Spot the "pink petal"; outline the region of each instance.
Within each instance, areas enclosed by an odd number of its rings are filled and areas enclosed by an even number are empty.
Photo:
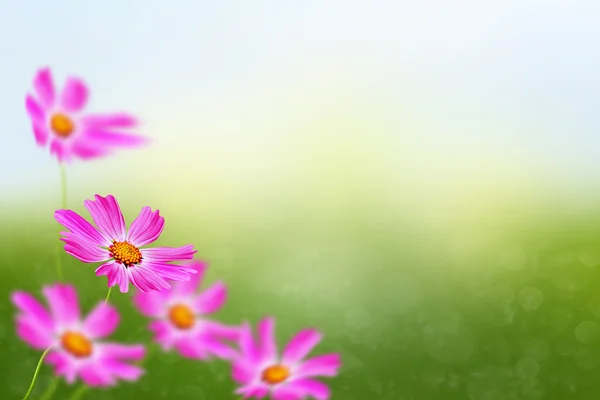
[[[317,331],[313,329],[305,329],[297,334],[287,345],[283,353],[283,362],[286,364],[294,364],[302,360],[322,339],[322,335]]]
[[[110,375],[107,369],[102,365],[97,365],[100,363],[88,363],[79,369],[79,374],[82,381],[87,385],[91,387],[106,387],[115,385],[116,381],[114,377]]]
[[[131,382],[136,381],[144,374],[144,370],[137,366],[128,364],[113,360],[103,360],[98,367],[102,368],[104,370],[109,374],[114,377],[118,378],[125,381]]]
[[[103,343],[99,345],[103,360],[104,359],[113,359],[124,360],[139,361],[143,359],[146,354],[146,348],[142,345],[126,345],[115,343]]]
[[[66,112],[73,113],[81,111],[86,105],[89,95],[89,91],[83,80],[73,77],[69,77],[66,82],[61,95],[61,106]]]
[[[34,319],[21,315],[16,318],[17,336],[36,350],[43,350],[49,347],[52,343],[53,338],[52,331],[42,328]]]
[[[36,143],[40,146],[45,146],[48,140],[49,134],[46,128],[43,127],[38,125],[33,124],[32,127]]]
[[[80,314],[77,295],[74,287],[69,285],[55,284],[55,285],[43,287],[42,291],[48,302],[53,317],[58,325],[69,325],[78,323],[80,319]]]
[[[233,363],[232,370],[232,379],[236,382],[240,384],[246,384],[252,382],[254,379],[257,371],[253,367],[248,365],[242,361],[238,360]]]
[[[255,343],[250,327],[246,322],[241,326],[240,331],[239,346],[243,357],[246,359],[249,364],[257,364],[261,361],[260,356],[259,350]]]
[[[51,72],[49,67],[39,69],[34,80],[33,85],[37,95],[39,98],[43,107],[45,108],[49,108],[53,106],[55,101],[55,91],[54,84]]]
[[[276,387],[273,391],[272,396],[272,400],[301,400],[307,397],[301,395],[295,390],[291,389],[287,386]]]
[[[195,302],[195,305],[199,313],[206,315],[213,313],[220,309],[224,304],[227,298],[227,289],[224,283],[218,281],[209,288],[201,293],[197,298]]]
[[[77,374],[77,368],[75,363],[73,363],[72,358],[63,351],[50,351],[44,361],[49,364],[55,367],[54,373],[58,376],[64,376],[67,383],[72,384],[75,382]]]
[[[171,285],[155,272],[152,269],[146,268],[143,263],[129,269],[130,274],[129,274],[131,282],[136,288],[143,292],[147,292],[155,290],[159,291],[165,289],[170,289]]]
[[[193,340],[189,337],[182,337],[174,340],[174,346],[177,352],[183,357],[193,359],[207,359],[208,355],[205,350],[200,344],[197,340]]]
[[[46,114],[45,110],[41,106],[31,95],[26,95],[26,109],[29,116],[35,125],[41,125],[45,124]]]
[[[201,344],[203,349],[208,353],[217,357],[221,359],[228,360],[233,360],[237,357],[237,352],[231,347],[227,345],[220,342],[214,338],[206,336],[202,336],[196,340]]]
[[[192,261],[184,264],[184,266],[195,269],[198,273],[191,275],[189,281],[179,282],[177,286],[177,291],[179,294],[184,296],[191,295],[196,292],[200,284],[208,265],[205,261]]]
[[[82,135],[87,141],[109,147],[121,147],[136,148],[148,144],[150,140],[145,137],[133,134],[100,130],[96,129],[86,130]]]
[[[126,237],[126,229],[124,219],[120,209],[119,205],[114,196],[110,195],[103,197],[99,195],[95,195],[95,200],[85,200],[84,204],[92,216],[93,219],[100,231],[105,234],[105,236],[113,240],[120,241],[124,241]]]
[[[311,396],[317,400],[328,400],[331,396],[329,388],[321,382],[314,380],[304,378],[306,379],[298,379],[291,382],[287,385],[281,388],[285,388],[285,391],[294,392],[300,394],[302,398]],[[278,388],[273,391],[278,392]]]
[[[176,248],[164,247],[141,249],[144,258],[150,261],[167,262],[189,260],[193,259],[194,254],[198,251],[193,248],[193,245],[187,245],[185,246]],[[184,267],[188,270],[193,271],[189,273],[194,275],[197,271],[193,268],[189,267]]]
[[[153,340],[160,344],[165,351],[171,348],[175,338],[174,339],[173,331],[169,322],[163,321],[154,321],[149,324],[149,330],[153,332],[154,336]]]
[[[89,160],[97,158],[104,157],[108,156],[112,154],[110,150],[101,146],[95,145],[89,142],[80,139],[73,142],[71,148],[72,153],[76,155],[80,158],[84,160]]]
[[[51,316],[45,308],[31,295],[29,293],[17,291],[11,295],[11,302],[18,308],[20,312],[40,328],[47,331],[53,330],[53,322]]]
[[[151,260],[143,260],[141,265],[139,266],[153,272],[155,274],[161,278],[165,280],[180,281],[188,281],[190,278],[190,273],[195,271],[183,266],[172,264],[165,263],[155,262]]]
[[[166,303],[173,291],[152,291],[147,293],[141,292],[137,292],[133,298],[133,302],[137,309],[144,315],[148,317],[164,317],[167,311]]]
[[[114,332],[119,322],[119,314],[115,308],[102,302],[97,305],[85,319],[83,323],[83,328],[88,336],[92,339],[102,338],[110,335]]]
[[[300,365],[296,371],[296,375],[299,377],[306,377],[327,376],[329,377],[336,376],[341,365],[341,358],[339,354],[327,354],[308,359]]]
[[[241,329],[238,327],[232,327],[219,323],[207,320],[204,320],[202,326],[205,333],[215,338],[233,341],[238,341],[240,337],[241,333]]]
[[[238,389],[235,393],[242,396],[243,399],[254,398],[261,399],[269,395],[270,388],[262,383],[252,384]]]
[[[62,232],[60,233],[65,236],[59,240],[65,242],[64,250],[68,254],[86,263],[101,262],[105,261],[111,258],[109,251],[90,242],[70,232]]]
[[[62,225],[75,235],[80,238],[85,242],[87,242],[95,246],[109,246],[111,243],[108,237],[103,235],[93,226],[86,220],[72,210],[57,210],[54,214],[55,219]]]
[[[159,215],[159,210],[152,212],[151,208],[145,205],[142,209],[138,217],[132,222],[127,238],[129,242],[138,247],[154,242],[160,235],[164,226],[164,218]]]
[[[264,361],[268,360],[272,360],[276,357],[277,353],[277,345],[274,336],[274,318],[265,318],[259,323],[258,328],[258,333],[260,342],[261,359]]]
[[[89,114],[81,118],[80,121],[86,129],[92,129],[101,130],[115,128],[132,128],[138,126],[138,120],[134,116],[123,113],[115,113],[113,114]]]
[[[97,276],[107,276],[108,280],[107,287],[112,287],[117,284],[121,293],[127,293],[129,289],[129,276],[127,272],[127,267],[126,267],[113,261],[108,263],[104,264],[97,268],[95,272]]]
[[[68,150],[61,139],[53,139],[50,144],[50,153],[56,156],[59,162],[65,163],[69,163],[72,159],[71,153]]]

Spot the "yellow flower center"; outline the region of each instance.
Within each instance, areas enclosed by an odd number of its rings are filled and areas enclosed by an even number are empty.
[[[61,344],[64,349],[71,354],[76,357],[81,358],[89,357],[92,353],[93,347],[91,341],[81,334],[76,332],[69,332],[64,333],[61,339]]]
[[[188,306],[179,304],[171,307],[168,314],[169,319],[172,324],[178,328],[184,330],[189,329],[194,326],[195,321],[195,317],[193,311]]]
[[[262,378],[263,382],[273,385],[278,384],[286,380],[290,376],[290,372],[288,368],[282,365],[276,365],[268,367],[264,370],[262,374]]]
[[[123,264],[127,267],[130,267],[141,262],[143,260],[141,251],[138,248],[126,241],[121,242],[113,241],[113,244],[109,248],[111,258],[112,257],[119,263]]]
[[[56,113],[51,117],[50,124],[51,128],[56,135],[62,138],[66,138],[70,136],[74,130],[74,124],[72,120],[66,115],[61,113]]]

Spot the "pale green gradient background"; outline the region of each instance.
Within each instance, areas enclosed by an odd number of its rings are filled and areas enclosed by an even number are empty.
[[[330,380],[334,399],[592,399],[600,395],[598,326],[599,198],[600,137],[598,120],[600,7],[593,1],[416,2],[358,1],[249,2],[141,1],[89,3],[70,1],[22,2],[0,1],[0,106],[2,121],[0,156],[2,297],[16,288],[34,291],[55,279],[53,246],[58,228],[51,215],[60,202],[58,167],[46,151],[35,147],[24,108],[24,97],[37,67],[50,64],[59,80],[72,73],[84,77],[93,89],[90,107],[95,111],[129,110],[140,115],[153,146],[93,162],[73,164],[68,170],[68,205],[83,214],[83,201],[96,193],[116,195],[130,222],[144,204],[160,209],[167,223],[160,245],[196,244],[200,256],[211,263],[210,280],[225,279],[232,296],[221,316],[229,324],[270,314],[278,317],[281,341],[305,326],[317,326],[327,334],[319,352],[340,351],[345,364],[340,377]],[[160,398],[231,399],[232,386],[224,364],[205,365],[162,355],[152,359],[142,382],[86,395],[91,399]],[[2,388],[9,398],[22,398],[38,356],[14,337],[13,308],[6,302],[1,310]],[[106,278],[95,278],[92,268],[63,255],[67,278],[80,288],[86,307],[104,296]],[[127,296],[114,296],[125,318],[116,337],[128,341],[148,341],[143,319],[134,313]],[[45,368],[36,395],[48,384],[49,368]],[[55,398],[64,399],[72,389],[61,386]]]

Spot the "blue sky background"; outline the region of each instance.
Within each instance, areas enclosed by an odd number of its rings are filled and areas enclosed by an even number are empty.
[[[3,144],[0,149],[0,190],[6,199],[19,199],[40,190],[56,193],[58,173],[46,150],[35,147],[23,103],[37,67],[51,65],[58,80],[71,73],[85,78],[92,88],[91,110],[98,111],[127,110],[139,114],[145,122],[143,133],[155,139],[155,146],[72,168],[69,180],[84,196],[120,174],[124,178],[146,172],[160,183],[172,182],[175,169],[185,166],[191,175],[208,177],[233,190],[253,191],[258,181],[279,185],[295,173],[320,178],[318,169],[299,167],[317,157],[311,142],[323,153],[319,166],[325,168],[328,161],[349,167],[369,169],[388,190],[402,175],[416,181],[430,181],[430,187],[459,182],[510,181],[526,176],[532,182],[544,182],[566,193],[595,188],[600,164],[599,122],[600,4],[590,1],[565,1],[443,2],[335,1],[331,0],[234,2],[177,1],[23,2],[0,0],[0,103]],[[331,118],[346,127],[364,127],[354,136],[330,128],[318,118]],[[94,184],[85,184],[90,175],[95,173]]]

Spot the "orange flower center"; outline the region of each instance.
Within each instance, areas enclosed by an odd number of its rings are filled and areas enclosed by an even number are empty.
[[[190,307],[185,305],[179,304],[173,306],[170,308],[168,316],[171,323],[178,328],[184,330],[190,329],[194,325],[195,321],[195,317],[193,312]]]
[[[66,138],[70,136],[74,130],[74,123],[69,117],[64,114],[60,113],[56,113],[51,117],[50,124],[51,128],[56,135],[62,138]]]
[[[81,334],[76,332],[69,332],[64,333],[61,339],[61,343],[63,348],[71,354],[76,357],[81,358],[89,357],[92,353],[93,347],[91,341]]]
[[[290,376],[290,372],[288,368],[282,365],[276,365],[268,367],[264,370],[262,374],[262,378],[263,382],[273,385],[278,384],[286,380]]]
[[[141,262],[143,258],[141,252],[138,248],[126,241],[121,242],[113,241],[113,244],[109,248],[111,258],[112,257],[119,263],[123,264],[128,267],[130,267]]]

